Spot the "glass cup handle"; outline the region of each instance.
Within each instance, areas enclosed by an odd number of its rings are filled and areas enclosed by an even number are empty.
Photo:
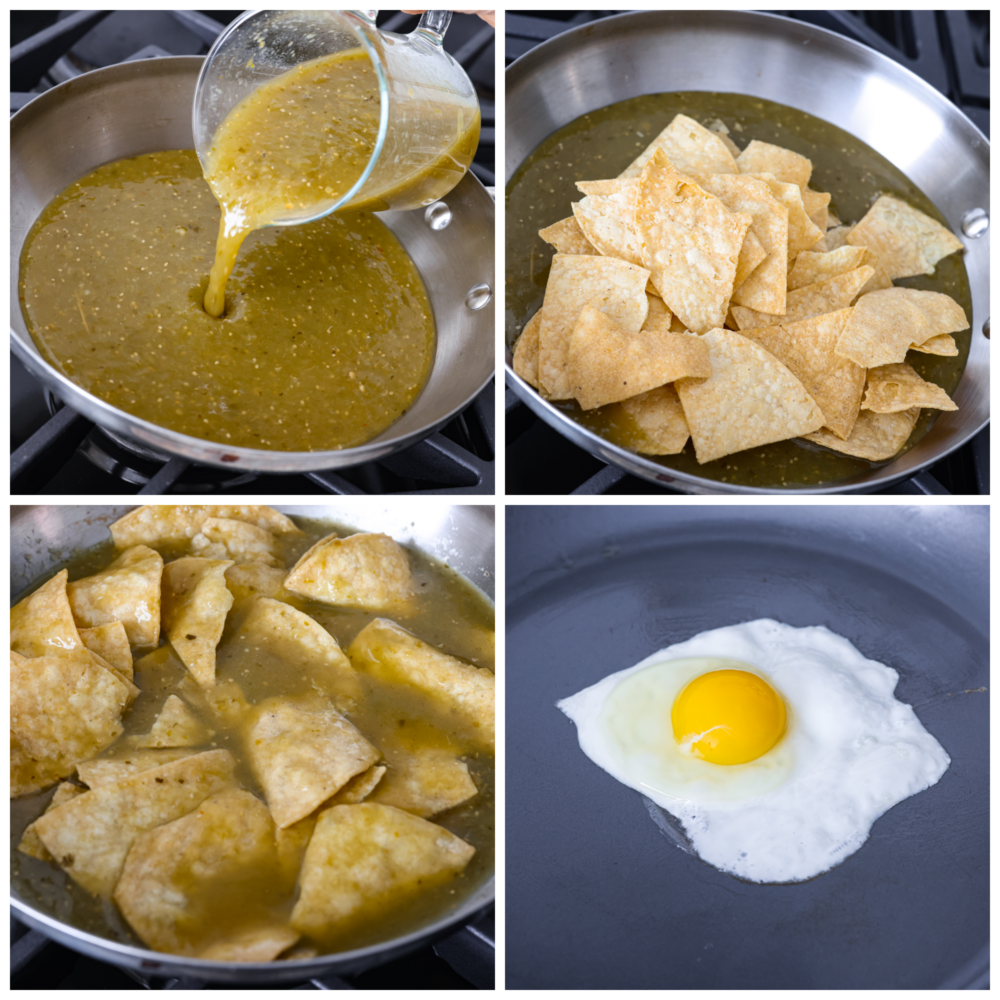
[[[452,17],[452,11],[436,10],[424,11],[416,31],[440,48],[443,43],[444,36],[450,24]]]

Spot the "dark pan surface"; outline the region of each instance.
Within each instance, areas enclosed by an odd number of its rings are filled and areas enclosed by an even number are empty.
[[[989,514],[983,506],[629,507],[507,507],[507,988],[930,988],[978,984],[986,971],[989,909],[989,765],[988,694],[971,690],[988,686]],[[579,748],[575,727],[554,702],[699,631],[768,616],[794,626],[824,625],[900,673],[895,696],[911,705],[953,760],[938,784],[898,804],[875,823],[868,841],[840,866],[808,882],[779,886],[744,884],[675,847],[653,824],[640,797],[592,763]]]

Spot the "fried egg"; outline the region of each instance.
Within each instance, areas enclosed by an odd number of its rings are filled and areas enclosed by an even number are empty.
[[[690,847],[703,861],[740,878],[757,882],[792,882],[811,878],[839,864],[863,845],[876,819],[894,805],[938,782],[951,760],[909,707],[893,697],[899,674],[886,665],[867,659],[846,639],[822,627],[795,628],[768,618],[706,632],[653,654],[645,660],[559,702],[558,707],[576,724],[580,746],[592,761],[680,821]]]

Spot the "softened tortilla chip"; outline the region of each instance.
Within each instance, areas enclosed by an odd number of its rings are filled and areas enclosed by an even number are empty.
[[[83,888],[105,898],[110,898],[119,879],[128,851],[137,835],[183,816],[195,809],[209,796],[233,783],[232,774],[236,762],[227,750],[212,750],[132,775],[115,784],[99,787],[79,796],[35,821],[36,832],[57,863]]]
[[[375,619],[358,634],[348,649],[348,656],[357,670],[364,671],[389,684],[406,683],[423,692],[446,710],[450,718],[464,725],[468,734],[477,745],[493,748],[494,738],[495,677],[489,670],[472,666],[446,654],[424,642],[395,623],[386,619]]]
[[[372,767],[351,779],[329,800],[329,805],[355,804],[365,800],[378,785],[385,774],[387,769],[385,765],[379,764]]]
[[[127,549],[105,570],[69,584],[66,590],[77,626],[90,628],[118,621],[124,626],[130,644],[134,646],[154,646],[158,643],[160,631],[162,557],[152,549],[142,544]]]
[[[294,890],[301,868],[306,848],[315,828],[318,815],[311,815],[287,827],[274,829],[282,880],[290,891]],[[336,796],[329,802],[334,805]],[[356,779],[352,779],[346,788]]]
[[[791,260],[801,251],[811,249],[824,234],[810,219],[806,212],[802,197],[801,189],[793,183],[786,183],[779,181],[770,173],[747,175],[766,181],[773,196],[786,207],[788,214],[788,255]]]
[[[596,248],[589,241],[580,227],[575,216],[571,216],[539,231],[538,235],[546,242],[552,245],[558,253],[573,255],[593,255],[597,253]]]
[[[867,368],[902,362],[910,345],[918,345],[940,334],[948,334],[969,328],[964,311],[950,296],[935,292],[895,287],[866,294],[859,299],[845,327],[837,346],[837,353]]]
[[[638,236],[635,229],[636,200],[639,183],[638,178],[622,182],[618,190],[611,194],[603,196],[588,196],[572,205],[574,216],[590,243],[603,255],[615,257],[636,265],[642,265]]]
[[[11,738],[18,745],[18,753],[12,763],[12,797],[36,791],[57,779],[69,776],[78,763],[94,756],[117,739],[122,732],[121,716],[131,697],[129,686],[110,669],[98,663],[90,652],[82,650],[77,656],[51,656],[24,658],[12,653],[10,667]]]
[[[571,333],[584,307],[590,305],[604,312],[629,332],[636,332],[643,326],[648,309],[645,287],[650,275],[648,270],[611,257],[556,254],[553,259],[542,308],[539,331],[538,378],[541,392],[554,400],[570,398],[567,358]]]
[[[753,217],[746,213],[729,211],[720,200],[677,171],[660,149],[647,162],[641,177],[636,212],[637,228],[642,244],[643,263],[649,270],[651,280],[664,301],[689,329],[700,333],[722,324],[733,288],[740,249]]]
[[[766,253],[766,259],[750,273],[734,292],[732,301],[750,308],[770,313],[784,313],[785,307],[788,249],[788,209],[774,197],[767,183],[761,179],[738,175],[715,175],[701,179],[705,189],[717,197],[732,211],[751,215],[752,221],[747,237],[756,237]]]
[[[275,683],[289,683],[290,674],[295,677],[298,685],[334,699],[341,710],[350,711],[362,698],[361,684],[350,662],[335,638],[314,619],[285,603],[261,597],[251,607],[239,630],[218,658],[218,674],[224,678],[249,673],[259,681],[273,678]]]
[[[865,384],[865,369],[835,353],[836,344],[852,310],[845,309],[789,324],[740,331],[742,335],[758,344],[779,359],[802,384],[821,409],[825,426],[842,438],[847,438],[857,417]]]
[[[287,570],[283,568],[268,566],[258,562],[234,564],[225,570],[226,583],[234,597],[234,601],[246,601],[261,597],[273,598],[282,591]]]
[[[138,834],[130,847],[113,897],[131,926],[146,944],[157,951],[227,961],[269,961],[298,940],[299,934],[279,922],[269,908],[278,906],[282,898],[274,826],[266,807],[247,790],[228,789],[207,797],[196,809],[161,826]]]
[[[25,830],[18,848],[23,853],[44,861],[50,861],[54,860],[37,835],[32,822]],[[77,785],[67,782],[63,782],[57,787],[54,795],[46,809],[46,813],[69,801],[87,790]]]
[[[803,206],[810,220],[825,234],[828,227],[828,212],[827,207],[831,200],[831,194],[827,192],[817,192],[807,187],[802,190]]]
[[[442,827],[398,809],[373,802],[332,807],[321,814],[306,852],[300,879],[300,895],[292,914],[291,925],[309,938],[331,944],[346,933],[374,923],[388,911],[398,910],[418,892],[448,882],[466,867],[476,849]]]
[[[767,253],[751,228],[747,232],[738,258],[736,273],[734,280],[734,292],[739,289],[767,257]]]
[[[228,559],[244,563],[257,562],[279,567],[281,563],[277,556],[277,540],[271,532],[252,524],[236,520],[223,518],[208,518],[203,523],[200,530],[191,540],[191,550],[194,555],[207,558]]]
[[[838,452],[871,461],[881,461],[894,458],[909,438],[920,412],[918,407],[895,413],[877,413],[867,410],[861,411],[848,439],[842,440],[824,428],[816,432],[804,435],[805,439]]]
[[[941,356],[957,356],[959,352],[954,338],[947,334],[941,334],[930,338],[921,344],[911,344],[910,348],[919,352]]]
[[[677,169],[685,173],[703,175],[720,173],[735,174],[739,172],[736,161],[726,144],[719,135],[705,128],[688,116],[678,114],[633,163],[621,174],[620,178],[640,177],[647,162],[660,150]]]
[[[198,746],[208,741],[214,733],[198,720],[181,699],[175,695],[170,695],[148,734],[134,738],[132,745],[138,748],[165,748]]]
[[[127,633],[122,623],[118,621],[88,629],[84,628],[78,630],[80,637],[87,649],[101,657],[123,679],[131,681],[133,677],[133,661]]]
[[[682,451],[690,435],[679,397],[673,385],[666,385],[634,397],[608,408],[614,428],[611,438],[615,443],[643,454],[677,454]]]
[[[122,549],[141,544],[154,548],[175,546],[188,543],[200,530],[205,521],[210,518],[232,519],[252,524],[278,535],[299,536],[303,534],[290,519],[269,507],[254,505],[147,505],[132,510],[109,527],[117,549]]]
[[[812,173],[812,162],[806,157],[791,150],[775,145],[753,139],[737,158],[736,163],[741,174],[757,174],[770,173],[780,182],[797,185],[801,189],[806,188]]]
[[[798,436],[817,429],[825,422],[822,412],[797,378],[773,355],[752,341],[731,331],[716,328],[703,336],[709,347],[713,374],[708,380],[681,379],[676,384],[700,464],[749,448]]]
[[[847,242],[852,245],[869,247],[877,254],[890,279],[922,274],[933,274],[937,262],[944,257],[963,249],[963,244],[953,233],[936,221],[903,201],[888,195],[881,195],[869,211],[847,236]]]
[[[848,272],[830,277],[790,292],[786,295],[786,313],[782,316],[766,314],[740,306],[732,306],[732,313],[741,330],[795,322],[814,316],[837,311],[848,307],[872,273],[871,267],[860,267]]]
[[[25,657],[61,656],[79,657],[85,648],[76,626],[67,594],[68,571],[62,570],[11,609],[10,628],[10,648]]]
[[[628,398],[686,376],[707,378],[711,373],[707,348],[698,338],[685,334],[674,334],[658,329],[627,333],[605,314],[589,306],[583,310],[571,337],[568,364],[571,391],[584,409],[591,409]]]
[[[469,774],[468,765],[447,749],[428,747],[406,747],[387,743],[384,747],[388,764],[388,772],[368,800],[396,807],[425,819],[455,807],[477,795],[479,790]]]
[[[957,406],[942,388],[924,380],[909,364],[899,363],[872,368],[867,374],[867,387],[861,409],[882,413],[894,413],[914,407],[944,410],[958,410]]]
[[[538,374],[539,332],[541,324],[541,309],[531,317],[523,329],[515,344],[513,355],[513,368],[516,374],[537,389],[539,387]]]
[[[195,755],[196,751],[187,748],[165,749],[148,749],[136,750],[125,747],[121,752],[116,746],[107,757],[100,757],[78,764],[77,773],[80,780],[91,789],[116,784],[127,777]]]
[[[232,565],[232,561],[185,557],[166,564],[163,571],[163,626],[171,645],[188,670],[201,686],[214,684],[216,648],[222,635],[226,618],[234,599],[226,585],[225,570]]]
[[[311,549],[295,565],[284,582],[287,590],[332,605],[378,610],[387,609],[411,596],[413,587],[408,557],[405,550],[387,535],[375,533],[358,533],[342,539],[331,535]]]
[[[350,722],[331,707],[281,698],[264,700],[257,708],[245,741],[246,749],[251,768],[260,783],[277,826],[286,827],[308,815],[343,787],[350,778],[366,770],[382,757],[380,751],[370,744]]]
[[[834,251],[822,253],[803,251],[796,257],[793,265],[787,276],[787,286],[790,291],[804,287],[830,277],[854,270],[862,265],[867,252],[864,248],[845,246]]]

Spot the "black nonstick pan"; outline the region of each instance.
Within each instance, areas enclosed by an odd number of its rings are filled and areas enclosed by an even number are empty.
[[[507,507],[506,769],[507,988],[870,989],[981,988],[988,984],[989,880],[989,730],[988,726],[989,512],[984,506],[640,507]],[[868,842],[839,866],[807,882],[783,885],[750,884],[725,875],[677,847],[652,821],[640,795],[595,766],[578,747],[576,727],[555,707],[556,701],[697,632],[768,616],[793,626],[824,625],[901,674],[895,696],[910,705],[953,760],[939,783],[893,807],[874,824]]]

